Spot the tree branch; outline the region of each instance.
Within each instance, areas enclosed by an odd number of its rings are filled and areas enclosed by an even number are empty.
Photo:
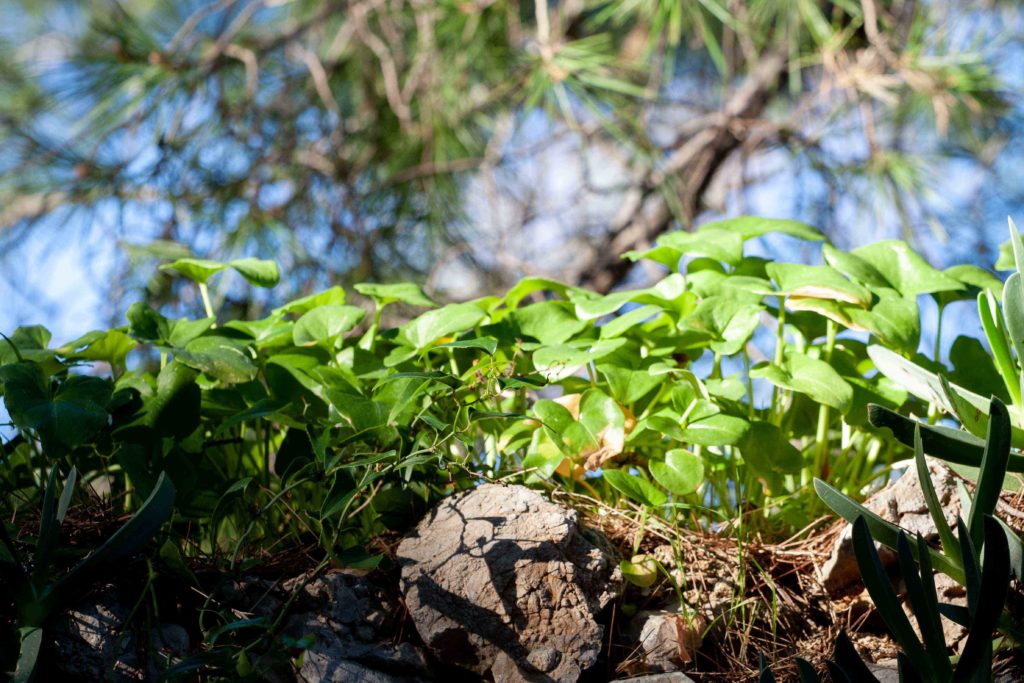
[[[628,193],[623,209],[612,223],[611,228],[603,243],[595,246],[589,258],[585,259],[569,275],[568,280],[600,292],[607,292],[624,279],[632,267],[632,262],[619,258],[624,252],[647,247],[673,224],[674,215],[664,194],[666,178],[677,177],[682,180],[676,204],[681,207],[680,222],[689,227],[697,213],[705,191],[713,177],[731,153],[741,146],[749,128],[749,121],[760,116],[788,65],[782,54],[770,54],[763,57],[741,86],[723,105],[719,111],[704,117],[706,121],[699,131],[683,139],[662,164],[648,172],[639,182],[635,192]]]

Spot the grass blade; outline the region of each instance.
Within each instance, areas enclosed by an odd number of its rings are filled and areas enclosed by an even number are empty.
[[[820,677],[810,663],[806,660],[796,656],[795,661],[798,673],[798,676],[800,683],[820,683]]]
[[[55,465],[50,471],[45,488],[39,526],[39,532],[33,558],[32,582],[37,591],[41,591],[49,579],[50,559],[58,539],[60,525],[56,518],[56,512],[57,502],[55,498],[58,469]]]
[[[977,553],[968,529],[962,518],[957,518],[958,530],[961,546],[961,555],[965,578],[963,583],[967,593],[968,610],[972,623],[977,610],[980,593],[980,583],[981,579]]]
[[[71,502],[77,481],[77,468],[73,466],[69,474],[64,483],[63,489],[57,507],[56,517],[58,524],[62,524]]]

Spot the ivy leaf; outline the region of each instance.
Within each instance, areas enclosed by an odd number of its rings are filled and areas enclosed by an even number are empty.
[[[297,346],[309,346],[324,342],[329,342],[328,346],[333,346],[340,335],[354,328],[365,317],[365,309],[353,306],[328,304],[319,306],[302,315],[296,322],[292,330],[293,343]]]
[[[196,338],[187,344],[185,348],[176,350],[175,356],[180,362],[226,384],[236,384],[250,381],[256,377],[257,370],[247,346],[225,337],[215,335]]]
[[[681,254],[696,257],[706,257],[732,265],[738,264],[743,259],[743,245],[744,239],[742,234],[729,230],[709,228],[702,228],[695,232],[680,231],[663,234],[658,240],[658,246],[673,249]]]
[[[563,301],[552,300],[533,304],[513,310],[507,318],[517,330],[520,336],[531,337],[545,344],[560,344],[569,340],[587,327],[588,323],[576,316],[571,304]]]
[[[339,286],[334,286],[322,292],[296,299],[287,303],[280,307],[273,310],[274,314],[292,313],[301,315],[320,306],[329,305],[341,305],[345,304],[346,298],[345,290]]]
[[[675,495],[685,495],[695,492],[704,479],[704,464],[702,458],[684,449],[671,449],[665,455],[665,461],[652,460],[649,464],[650,473],[656,481]]]
[[[160,265],[160,270],[172,270],[177,272],[188,279],[199,284],[206,284],[211,276],[224,270],[227,266],[223,263],[206,259],[190,258],[181,258],[169,264]]]
[[[251,284],[264,288],[274,287],[280,280],[280,273],[276,262],[269,260],[264,260],[253,258],[243,258],[231,261],[228,265],[235,270]]]
[[[70,358],[106,362],[115,367],[123,367],[127,354],[137,347],[136,341],[120,330],[110,330],[106,331],[95,331],[63,346],[58,351]]]
[[[634,476],[620,469],[607,469],[603,471],[603,478],[614,488],[631,499],[643,505],[650,507],[655,507],[663,505],[668,501],[665,494],[649,482],[638,476]]]
[[[733,298],[722,296],[713,296],[705,299],[699,304],[693,314],[680,324],[685,328],[708,334],[711,338],[710,345],[712,350],[723,355],[731,355],[739,352],[750,338],[760,323],[761,307]]]
[[[587,341],[573,345],[561,344],[542,347],[534,352],[532,359],[535,369],[551,383],[571,376],[589,363],[610,354],[626,343],[626,339],[616,338],[615,339],[601,340],[594,343]]]
[[[824,241],[824,236],[817,228],[795,220],[787,219],[766,218],[754,216],[741,216],[735,218],[709,223],[701,226],[701,230],[724,230],[737,233],[745,240],[773,233],[783,234],[809,241]]]
[[[905,297],[915,297],[921,294],[960,290],[964,289],[964,284],[931,266],[904,241],[896,240],[878,242],[854,249],[851,253],[872,264],[885,278],[889,283]]]
[[[392,303],[400,302],[411,306],[432,307],[436,304],[426,295],[418,285],[408,282],[387,284],[361,283],[354,285],[354,289],[361,294],[373,298],[379,307]]]
[[[833,268],[860,283],[873,289],[878,288],[890,288],[892,285],[878,269],[865,259],[851,253],[843,251],[829,244],[824,244],[823,249],[823,256],[826,263]]]
[[[719,413],[688,422],[683,432],[685,440],[689,443],[705,446],[720,446],[734,444],[741,440],[749,427],[749,423],[742,418]]]
[[[447,305],[439,309],[428,311],[401,328],[401,333],[417,350],[421,350],[440,338],[464,332],[476,326],[486,315],[480,308],[471,303],[457,303]]]
[[[838,271],[828,266],[811,266],[799,264],[773,262],[767,265],[766,269],[768,274],[779,286],[781,293],[791,296],[840,301],[867,307],[871,301],[871,294],[867,289],[848,280]]]
[[[784,356],[783,366],[768,364],[753,368],[750,373],[751,377],[766,379],[777,386],[805,394],[817,402],[834,408],[844,413],[849,410],[853,396],[853,389],[827,362],[788,349]]]

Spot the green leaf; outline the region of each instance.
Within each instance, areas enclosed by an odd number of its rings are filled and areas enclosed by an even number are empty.
[[[440,309],[428,311],[401,328],[402,335],[418,350],[422,350],[440,338],[456,334],[460,334],[476,326],[486,315],[480,308],[471,303],[448,304]]]
[[[928,510],[939,535],[944,553],[949,556],[954,557],[958,555],[960,550],[959,545],[946,519],[943,509],[935,491],[930,472],[925,459],[921,426],[919,423],[914,430],[914,440],[915,464],[919,482]]]
[[[494,355],[497,349],[498,344],[498,340],[488,335],[483,337],[477,337],[440,344],[434,348],[451,348],[460,349],[467,348],[484,350],[489,355]]]
[[[189,258],[181,258],[169,264],[160,265],[160,270],[172,270],[177,272],[188,279],[200,284],[206,284],[211,276],[225,269],[227,266],[220,262],[205,259]]]
[[[987,438],[976,488],[968,520],[968,527],[973,543],[980,549],[984,536],[983,520],[994,513],[1003,485],[1009,456],[1011,436],[1010,418],[1004,403],[993,396],[990,406]]]
[[[70,448],[86,443],[108,423],[109,415],[106,409],[114,386],[108,381],[97,377],[78,375],[69,376],[51,399],[38,364],[28,361],[0,366],[0,380],[3,384],[5,403],[12,420],[17,427],[37,431],[44,442],[44,448],[59,445]]]
[[[920,557],[920,573],[917,567],[906,534],[900,534],[898,538],[898,553],[899,563],[909,602],[924,642],[925,650],[931,658],[939,680],[948,680],[953,671],[946,653],[947,648],[937,598],[933,571],[929,560],[928,547],[922,535],[918,533],[915,538],[918,559]]]
[[[684,449],[673,449],[666,452],[664,462],[655,460],[650,461],[649,466],[651,474],[656,481],[672,493],[678,496],[686,495],[695,492],[704,480],[704,464],[702,458]]]
[[[345,304],[346,298],[345,290],[339,286],[334,286],[322,292],[296,299],[287,303],[280,307],[273,310],[274,314],[292,313],[301,315],[320,306],[331,305],[341,305]]]
[[[681,326],[687,329],[706,334],[711,338],[710,347],[714,352],[724,355],[731,355],[739,352],[751,337],[760,323],[761,307],[738,299],[724,296],[713,296],[704,299],[697,307],[693,314],[682,322]]]
[[[781,293],[791,296],[839,301],[867,307],[871,302],[871,293],[867,289],[848,280],[838,271],[827,266],[811,266],[799,264],[772,262],[766,266],[767,273],[778,285]]]
[[[604,469],[603,478],[614,488],[632,500],[648,507],[655,507],[663,505],[668,501],[665,494],[650,483],[638,476],[634,476],[621,469]]]
[[[850,407],[853,396],[853,388],[827,363],[796,351],[786,350],[783,367],[770,364],[758,366],[751,370],[750,375],[755,378],[764,378],[777,386],[805,394],[815,401],[845,413]]]
[[[516,309],[509,314],[507,318],[517,330],[517,336],[531,337],[545,344],[560,344],[567,341],[589,326],[588,322],[578,319],[571,303],[561,301],[551,300],[529,305]]]
[[[72,568],[68,574],[56,585],[56,590],[62,595],[73,597],[79,581],[86,580],[92,572],[105,565],[109,565],[127,558],[141,550],[158,531],[163,524],[171,515],[174,508],[175,488],[165,473],[161,473],[152,492],[137,512],[99,547],[88,555]]]
[[[296,322],[292,331],[293,343],[297,346],[311,346],[325,341],[328,347],[333,347],[342,334],[352,329],[361,322],[365,315],[365,309],[353,306],[328,304],[316,307],[302,315]]]
[[[264,260],[253,258],[243,258],[231,261],[227,264],[235,270],[251,284],[259,287],[268,288],[275,286],[280,281],[280,274],[277,264],[272,260]]]
[[[73,359],[79,359],[106,362],[116,367],[123,367],[125,359],[128,353],[137,347],[137,342],[126,334],[118,330],[92,332],[58,349],[59,353]]]
[[[1016,351],[1018,360],[1024,358],[1024,281],[1022,281],[1020,273],[1012,273],[1006,282],[1003,291],[1003,315],[1005,320],[1007,333]]]
[[[893,285],[868,261],[854,254],[840,250],[830,244],[824,244],[823,249],[823,257],[827,264],[858,282],[873,289],[880,288],[889,288]]]
[[[971,610],[972,622],[952,680],[957,681],[979,680],[978,674],[991,678],[992,633],[1000,619],[1006,600],[1010,583],[1010,564],[1009,551],[1004,533],[997,520],[988,515],[984,520],[985,563],[982,569],[976,609]]]
[[[851,253],[872,264],[903,296],[912,298],[922,294],[966,289],[962,283],[931,266],[904,241],[891,240],[878,242],[854,249]]]
[[[354,285],[355,290],[359,293],[374,299],[378,306],[399,302],[412,306],[427,307],[434,307],[434,302],[426,296],[418,285],[408,282],[385,284],[361,283]]]
[[[843,311],[850,317],[850,327],[866,330],[873,334],[886,345],[903,353],[910,354],[914,353],[919,345],[920,327],[920,318],[916,299],[901,296],[894,290],[885,288],[874,290],[879,299],[868,311],[852,306],[844,306]]]
[[[731,230],[702,228],[695,232],[668,232],[658,238],[658,246],[675,250],[681,254],[693,257],[705,257],[733,265],[738,264],[743,256],[743,236]]]
[[[824,236],[817,228],[795,220],[785,219],[766,218],[754,216],[741,216],[735,218],[709,223],[701,226],[701,230],[723,230],[733,232],[740,235],[742,239],[746,240],[772,233],[783,234],[809,241],[824,241]]]
[[[175,357],[182,363],[226,384],[236,384],[250,381],[256,377],[257,368],[252,359],[251,351],[246,345],[225,337],[214,335],[196,338],[187,344],[185,348],[176,350]]]
[[[940,680],[935,674],[932,662],[921,645],[914,630],[902,608],[898,597],[881,562],[865,517],[858,517],[853,523],[853,540],[854,550],[863,581],[877,608],[899,644],[916,668],[924,674],[926,680]]]
[[[739,444],[744,460],[755,474],[775,483],[776,487],[781,486],[780,476],[799,473],[803,466],[803,460],[800,451],[793,446],[778,426],[768,422],[756,421],[750,423],[749,429]]]
[[[617,338],[593,342],[585,341],[572,344],[561,344],[542,347],[534,352],[532,359],[535,369],[549,382],[556,382],[571,376],[577,372],[589,363],[600,359],[610,354],[625,344],[626,340],[622,338]]]
[[[11,683],[30,683],[33,679],[39,655],[42,648],[44,632],[42,626],[19,627],[20,648],[15,670]]]
[[[898,535],[902,530],[896,526],[856,502],[822,480],[815,478],[813,484],[815,490],[819,497],[830,509],[849,523],[854,523],[859,517],[864,519],[870,531],[870,536],[875,540],[895,550],[898,542]],[[959,583],[964,583],[964,569],[960,564],[935,550],[930,548],[929,555],[934,567]]]
[[[721,446],[735,444],[741,441],[749,428],[749,423],[741,418],[723,414],[715,414],[700,419],[688,422],[683,432],[684,440],[689,443],[704,446]]]

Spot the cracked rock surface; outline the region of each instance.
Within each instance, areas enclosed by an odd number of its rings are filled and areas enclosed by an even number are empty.
[[[421,638],[441,661],[481,675],[490,671],[496,681],[573,681],[596,661],[602,645],[603,626],[596,620],[599,613],[619,592],[622,580],[616,563],[586,538],[574,511],[550,502],[526,487],[487,484],[444,500],[402,542],[397,551],[406,603]]]

